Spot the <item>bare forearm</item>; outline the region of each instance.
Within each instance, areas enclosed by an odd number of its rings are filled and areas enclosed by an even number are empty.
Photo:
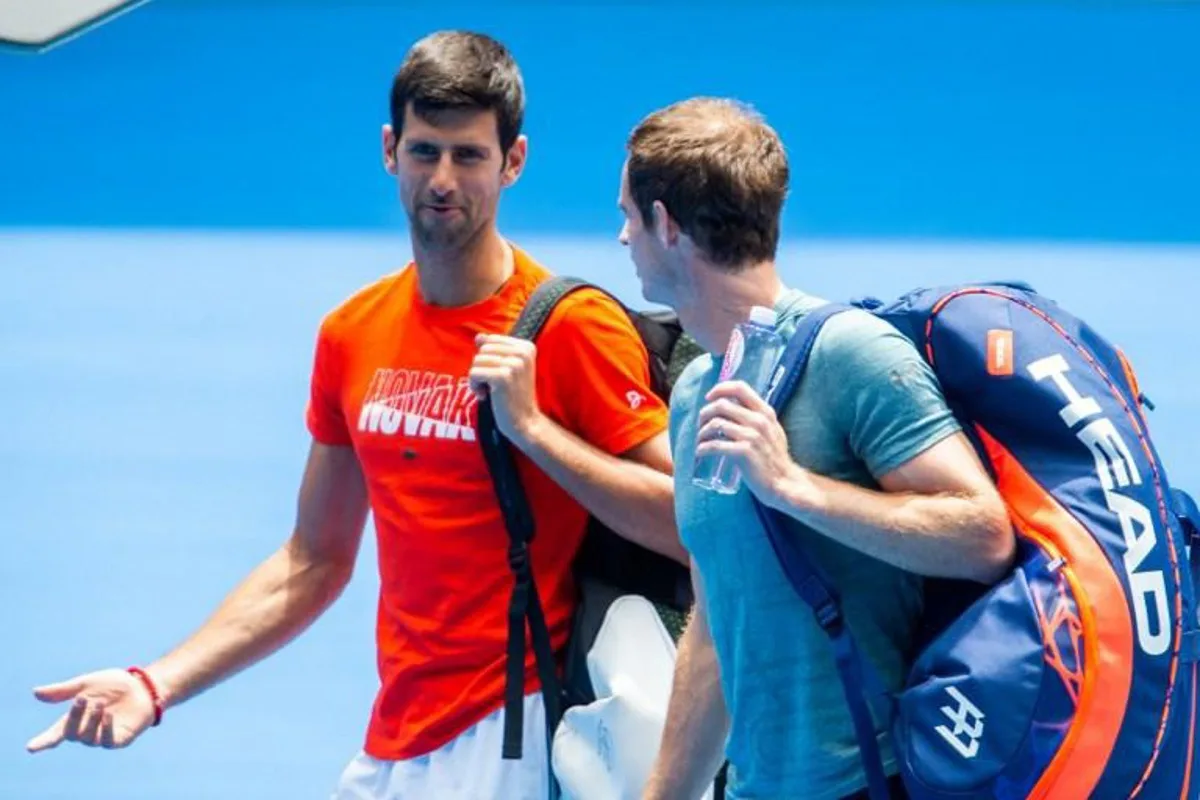
[[[169,706],[181,703],[259,661],[285,644],[309,626],[339,595],[349,578],[351,565],[316,561],[307,554],[302,544],[293,538],[259,566],[227,596],[218,609],[195,634],[169,654],[148,667]]]
[[[644,794],[645,800],[690,800],[701,795],[714,780],[723,760],[724,743],[730,723],[720,688],[716,655],[703,616],[694,614],[680,640],[668,714],[658,757]]]
[[[674,513],[673,481],[670,475],[640,463],[607,454],[543,416],[515,442],[537,465],[603,523],[629,540],[686,564],[688,557],[678,538]]]
[[[876,491],[798,469],[782,486],[772,505],[825,535],[845,545],[903,569],[923,575],[991,582],[1004,572],[1012,557],[1010,525],[1002,504],[988,494],[928,494]]]

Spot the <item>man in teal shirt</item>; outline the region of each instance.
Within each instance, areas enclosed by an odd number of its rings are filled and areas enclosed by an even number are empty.
[[[736,324],[756,305],[775,308],[784,337],[822,300],[782,285],[774,261],[788,176],[787,156],[775,132],[750,110],[733,102],[700,98],[676,104],[648,116],[631,134],[621,188],[622,242],[629,246],[646,299],[673,307],[685,328],[707,351],[681,374],[672,396],[670,429],[675,465],[676,515],[683,542],[690,552],[698,604],[681,641],[666,728],[645,798],[691,800],[701,795],[726,757],[730,765],[728,797],[828,800],[864,796],[865,773],[828,639],[782,573],[750,496],[786,514],[791,532],[840,590],[846,623],[890,689],[903,685],[921,605],[921,575],[992,582],[1007,571],[1016,545],[1003,503],[943,399],[935,378],[910,341],[867,312],[845,312],[827,323],[816,342],[803,382],[781,418],[745,383],[717,381],[721,355]],[[742,473],[742,488],[732,496],[709,492],[691,484],[693,460],[706,452],[730,457]],[[889,776],[897,769],[883,725],[878,731]]]

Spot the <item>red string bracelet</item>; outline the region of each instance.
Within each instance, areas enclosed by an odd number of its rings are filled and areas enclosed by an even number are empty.
[[[152,680],[144,670],[138,667],[129,667],[127,671],[139,679],[145,687],[150,695],[154,705],[155,714],[153,726],[159,726],[163,715],[163,702],[157,688]]]

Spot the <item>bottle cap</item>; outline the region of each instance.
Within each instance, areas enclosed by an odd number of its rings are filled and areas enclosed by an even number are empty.
[[[760,306],[753,306],[750,311],[749,321],[753,324],[768,328],[774,328],[777,320],[776,312],[771,308]]]

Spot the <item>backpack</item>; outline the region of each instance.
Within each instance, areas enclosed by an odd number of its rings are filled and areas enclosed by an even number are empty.
[[[936,374],[950,406],[1000,490],[1017,532],[1018,552],[1013,570],[993,587],[927,578],[923,640],[901,691],[889,696],[842,621],[837,591],[783,531],[778,513],[756,504],[782,568],[830,637],[864,761],[872,800],[887,797],[871,713],[886,715],[905,788],[915,800],[1183,798],[1200,798],[1196,729],[1200,626],[1195,591],[1200,570],[1196,504],[1171,485],[1148,432],[1145,410],[1150,408],[1123,353],[1081,320],[1021,282],[917,289],[887,306],[874,299],[821,307],[802,319],[775,373],[767,398],[778,413],[793,395],[818,332],[830,317],[854,306],[880,316],[913,341]]]
[[[567,646],[562,681],[556,673],[556,662],[528,556],[528,544],[534,535],[534,524],[509,444],[497,428],[491,402],[482,399],[478,406],[478,434],[509,535],[508,561],[515,578],[509,603],[503,753],[505,759],[521,759],[526,621],[535,655],[545,704],[548,741],[552,739],[565,708],[595,700],[585,661],[611,603],[624,594],[642,595],[652,602],[673,639],[677,640],[693,600],[689,568],[622,538],[590,514],[584,540],[572,565],[580,594]],[[703,351],[682,329],[673,313],[665,311],[634,311],[613,298],[625,310],[649,353],[652,391],[667,401],[672,387],[685,366]],[[552,277],[538,285],[509,333],[514,337],[535,340],[558,302],[576,290],[599,288],[576,278]]]

